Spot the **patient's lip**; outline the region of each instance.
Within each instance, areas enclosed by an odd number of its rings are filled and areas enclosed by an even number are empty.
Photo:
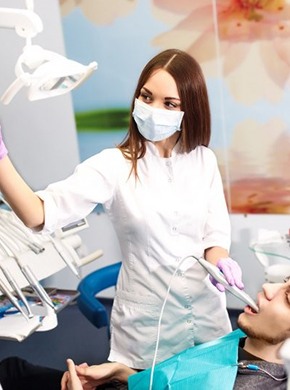
[[[252,308],[248,305],[244,308],[244,312],[247,314],[252,315],[257,315],[258,313]],[[258,307],[260,306],[258,305],[257,305]]]

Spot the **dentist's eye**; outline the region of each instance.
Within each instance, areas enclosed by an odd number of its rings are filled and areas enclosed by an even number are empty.
[[[168,108],[172,108],[173,109],[177,108],[177,104],[170,102],[166,102],[165,104]]]
[[[143,101],[143,102],[148,103],[152,102],[153,97],[150,91],[146,91],[148,90],[144,88],[142,88],[140,92],[139,98]]]
[[[167,100],[164,104],[167,109],[172,110],[180,110],[180,103],[178,101]]]
[[[151,98],[148,94],[141,93],[140,96],[142,101],[145,102],[151,102],[152,99]]]

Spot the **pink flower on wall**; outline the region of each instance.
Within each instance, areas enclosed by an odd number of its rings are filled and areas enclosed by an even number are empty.
[[[61,8],[62,15],[65,16],[74,9],[78,7],[80,8],[86,18],[93,23],[99,25],[104,25],[112,23],[115,20],[120,17],[122,17],[132,12],[136,6],[137,0],[116,0],[112,2],[109,0],[59,0]]]
[[[233,130],[227,154],[227,161],[225,161],[225,156],[223,150],[216,149],[216,153],[219,163],[222,176],[226,177],[226,166],[230,165],[229,176],[229,183],[226,183],[229,187],[231,198],[231,212],[236,213],[267,213],[274,214],[290,212],[290,172],[288,168],[290,160],[290,137],[288,125],[280,118],[273,118],[265,123],[261,123],[253,119],[248,119],[238,123]]]
[[[290,5],[284,0],[181,0],[177,2],[172,0],[153,0],[155,8],[154,12],[156,17],[161,18],[172,26],[171,30],[156,37],[152,43],[162,48],[177,47],[187,51],[202,63],[204,70],[210,74],[218,69],[214,61],[219,57],[222,61],[222,71],[232,93],[239,100],[247,104],[251,104],[262,97],[274,101],[279,99],[290,75]],[[239,83],[242,76],[243,84]]]

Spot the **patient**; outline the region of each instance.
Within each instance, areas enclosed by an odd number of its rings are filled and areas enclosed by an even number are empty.
[[[245,307],[244,312],[239,315],[238,322],[239,328],[243,330],[247,336],[240,341],[238,361],[240,365],[234,386],[234,390],[255,389],[272,390],[277,389],[282,390],[287,388],[287,383],[286,371],[279,356],[279,350],[284,340],[290,337],[290,280],[285,283],[264,284],[262,291],[258,294],[257,303],[260,313],[254,313],[249,307]],[[92,366],[83,365],[75,366],[72,360],[68,359],[68,371],[64,374],[60,371],[34,366],[18,358],[7,358],[0,363],[0,382],[4,390],[27,389],[32,390],[36,389],[53,390],[60,388],[60,380],[62,390],[92,390],[96,388],[101,389],[126,389],[128,377],[136,372],[132,369],[120,363],[108,363]],[[248,363],[258,366],[260,370],[256,371],[245,368]]]

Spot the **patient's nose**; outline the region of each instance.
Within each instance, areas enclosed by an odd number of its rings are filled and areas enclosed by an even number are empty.
[[[269,300],[273,299],[273,298],[276,294],[281,288],[284,284],[282,283],[264,283],[262,287],[264,293],[267,299]]]

